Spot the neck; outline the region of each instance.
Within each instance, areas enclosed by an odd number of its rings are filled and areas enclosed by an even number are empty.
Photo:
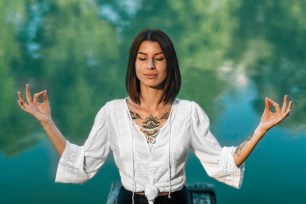
[[[146,109],[150,111],[153,111],[157,109],[162,105],[165,105],[163,101],[163,97],[164,91],[160,89],[155,89],[147,87],[142,87],[141,90],[141,94],[140,98],[141,106]]]

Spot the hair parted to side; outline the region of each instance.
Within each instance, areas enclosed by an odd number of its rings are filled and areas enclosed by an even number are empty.
[[[131,45],[127,71],[126,76],[126,89],[129,96],[134,103],[140,104],[140,82],[136,75],[135,64],[136,59],[138,51],[140,46],[143,41],[147,41],[158,42],[164,54],[167,64],[167,76],[165,80],[164,87],[164,91],[163,102],[168,103],[172,103],[175,99],[180,90],[181,84],[181,77],[177,57],[173,44],[169,36],[160,30],[156,29],[145,29],[138,33],[135,39]]]

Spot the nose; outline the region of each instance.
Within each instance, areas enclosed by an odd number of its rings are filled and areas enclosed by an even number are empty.
[[[155,64],[153,59],[149,59],[147,65],[147,69],[155,69]]]

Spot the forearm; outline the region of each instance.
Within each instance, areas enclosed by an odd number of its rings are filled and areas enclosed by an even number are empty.
[[[291,100],[288,104],[288,97],[289,96],[285,95],[283,103],[283,105],[280,109],[280,107],[277,103],[272,100],[268,98],[265,98],[265,109],[260,122],[253,135],[251,136],[244,142],[238,147],[236,149],[233,155],[235,162],[238,167],[243,163],[253,150],[257,144],[261,139],[267,131],[279,123],[286,118],[289,114],[291,110],[292,106],[292,102]],[[270,111],[270,105],[274,106],[275,111],[274,113]]]
[[[62,155],[65,149],[66,145],[66,140],[65,138],[55,124],[52,119],[50,119],[47,121],[41,122],[42,125],[49,138],[55,149],[60,156]]]
[[[264,135],[266,133],[265,131],[261,131],[256,129],[255,131],[250,137],[237,147],[233,155],[234,159],[235,162],[238,167],[244,162],[251,153],[255,147]]]

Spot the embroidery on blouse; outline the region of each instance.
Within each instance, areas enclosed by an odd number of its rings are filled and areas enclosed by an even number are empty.
[[[72,144],[70,144],[68,154],[70,156],[66,156],[64,160],[63,161],[63,165],[64,165],[68,167],[73,167],[73,169],[76,165],[77,159],[78,161],[79,153],[79,149],[76,145]]]

